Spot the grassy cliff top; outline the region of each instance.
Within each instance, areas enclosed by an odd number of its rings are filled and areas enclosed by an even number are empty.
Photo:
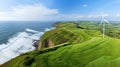
[[[57,45],[67,42],[72,43],[76,43],[85,41],[93,37],[94,35],[94,37],[99,36],[101,36],[101,33],[99,31],[93,30],[85,30],[74,28],[70,29],[72,28],[68,29],[70,28],[56,28],[58,29],[54,29],[47,32],[41,37],[41,42],[43,42],[48,39],[52,40],[53,41],[55,45]]]

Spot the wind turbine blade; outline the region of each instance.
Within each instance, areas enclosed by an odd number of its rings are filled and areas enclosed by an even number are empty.
[[[101,20],[99,26],[100,27],[103,23],[105,21]]]
[[[109,24],[110,25],[111,25],[107,19],[105,19],[105,22]]]
[[[101,19],[104,19],[103,12],[101,17],[103,18]]]

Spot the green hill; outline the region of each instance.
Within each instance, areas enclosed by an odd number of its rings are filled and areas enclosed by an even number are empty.
[[[58,29],[55,29],[47,32],[42,36],[38,46],[38,49],[51,47],[64,43],[69,43],[67,42],[72,43],[79,42],[81,38],[80,35],[77,34],[72,32],[72,31],[65,29],[60,29],[62,28]]]
[[[49,48],[45,48],[40,50],[37,50],[23,54],[17,57],[6,63],[1,66],[0,67],[120,67],[120,39],[112,38],[107,36],[104,38],[102,38],[102,34],[98,31],[94,30],[89,30],[74,28],[59,28],[47,32],[43,35],[40,42],[43,42],[42,46],[46,45],[43,43],[47,41],[45,40],[49,40],[53,42],[54,44],[54,46]]]
[[[100,32],[99,32],[95,30],[85,30],[74,28],[67,29],[65,28],[58,28],[47,32],[42,36],[38,46],[38,49],[51,47],[64,43],[69,43],[69,44],[81,42],[85,41],[91,38],[93,37],[91,36],[100,36]]]

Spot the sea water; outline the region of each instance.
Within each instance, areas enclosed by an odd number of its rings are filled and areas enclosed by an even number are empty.
[[[32,45],[34,45],[33,42],[35,40],[39,40],[40,38],[44,33],[45,32],[53,28],[52,25],[55,22],[44,22],[40,21],[42,22],[38,21],[6,21],[2,22],[1,20],[0,25],[0,64],[2,64],[8,61],[17,56],[18,56],[23,53],[34,50],[36,48]]]

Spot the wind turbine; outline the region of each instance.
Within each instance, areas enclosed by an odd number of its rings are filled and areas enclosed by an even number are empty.
[[[79,17],[82,17],[80,16],[77,16],[73,17],[74,19],[75,26],[77,29],[79,21]]]
[[[110,25],[111,25],[107,19],[104,17],[106,17],[102,12],[102,17],[101,15],[102,18],[100,24],[101,25],[102,23],[102,30],[103,38],[105,38],[105,34],[106,30],[105,32],[106,27],[106,23]]]

